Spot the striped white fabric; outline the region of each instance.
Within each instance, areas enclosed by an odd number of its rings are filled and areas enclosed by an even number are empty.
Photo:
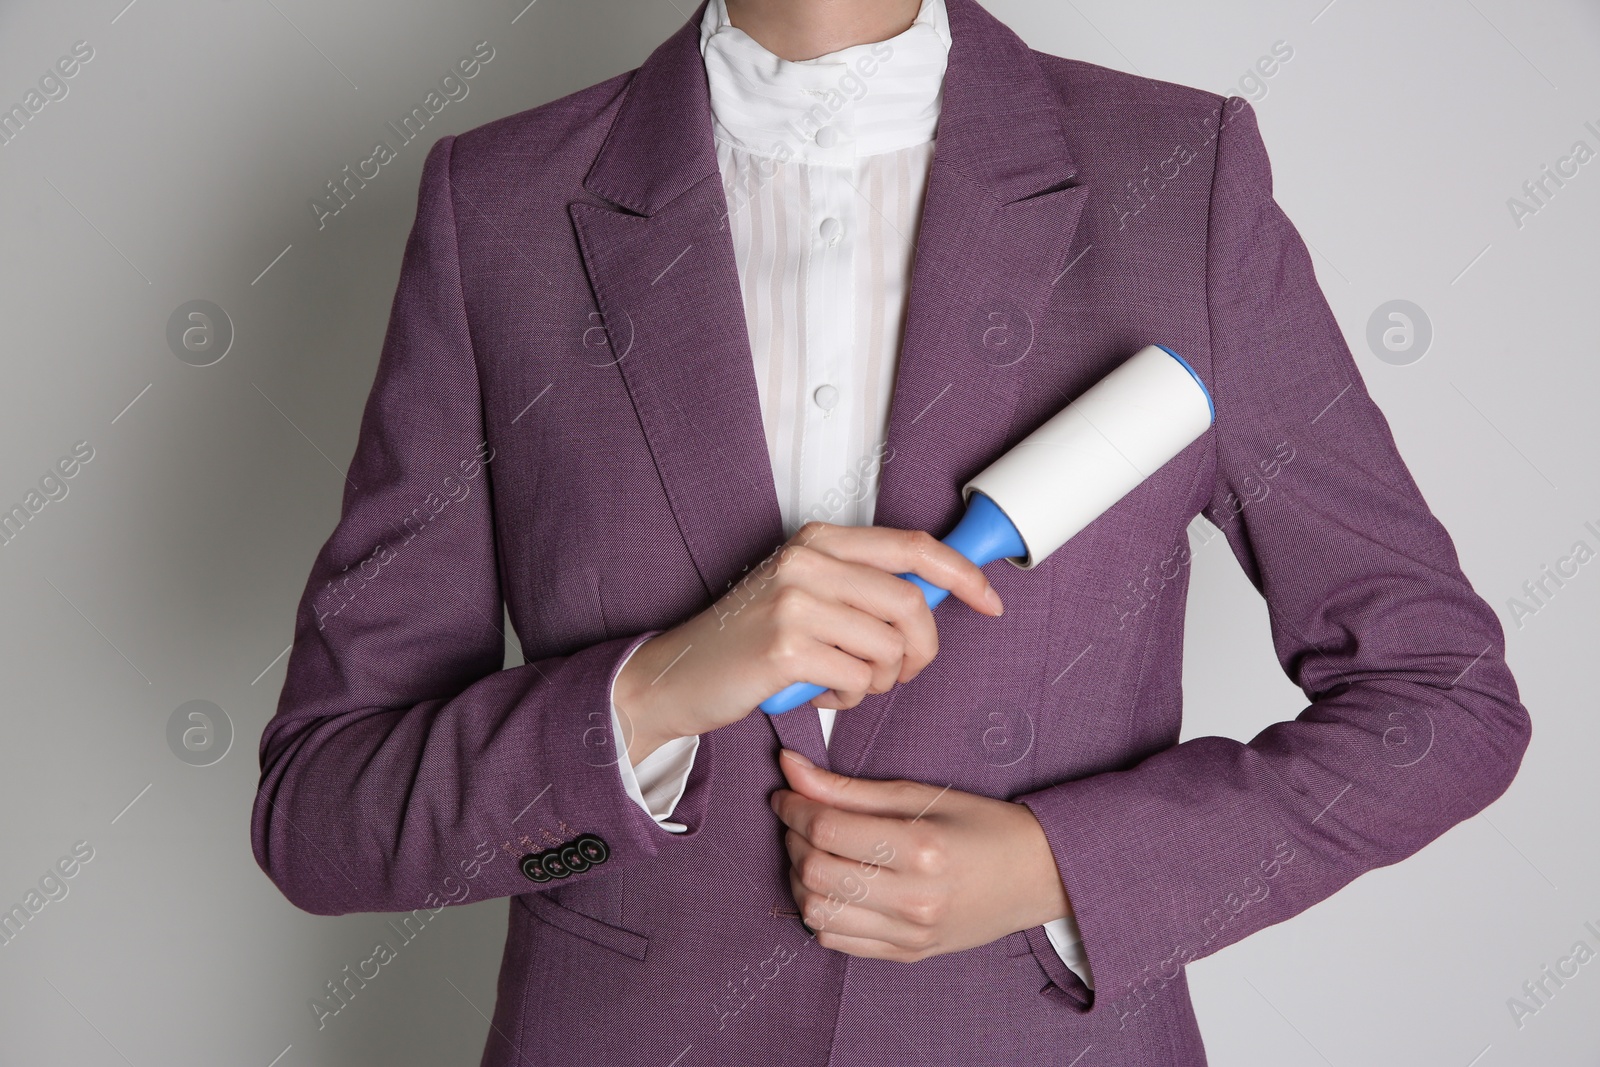
[[[871,525],[877,491],[877,475],[906,311],[913,246],[932,150],[932,142],[862,158],[846,168],[787,162],[762,181],[762,160],[726,142],[718,142],[718,154],[730,189],[755,187],[744,209],[730,217],[768,449],[786,534],[791,535],[810,518],[846,525]]]
[[[912,27],[885,41],[853,46],[798,63],[778,58],[728,21],[724,0],[709,0],[701,26],[718,161],[724,184],[767,445],[786,534],[814,518],[843,525],[871,525],[880,464],[908,302],[913,251],[932,157],[950,37],[943,0],[923,0]],[[686,830],[670,817],[685,788],[700,738],[684,737],[662,746],[635,767],[624,753],[618,764],[626,792],[666,830]],[[1058,956],[1092,988],[1093,982],[1075,921],[1068,917],[1043,926]],[[831,736],[836,710],[818,709],[825,743]],[[613,736],[625,736],[613,702]]]
[[[709,0],[701,27],[717,154],[724,181],[768,448],[786,532],[791,535],[809,518],[849,525],[870,525],[877,493],[877,476],[907,305],[913,248],[929,171],[950,39],[943,0],[925,0],[911,27],[886,41],[851,46],[809,61],[781,60],[728,21],[724,0]]]

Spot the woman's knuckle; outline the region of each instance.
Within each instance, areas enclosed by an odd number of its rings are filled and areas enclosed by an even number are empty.
[[[937,920],[938,906],[931,897],[924,895],[910,898],[902,903],[901,911],[904,918],[918,928],[918,937],[928,927],[932,926]]]
[[[830,527],[828,523],[818,520],[809,520],[800,527],[792,540],[803,547],[810,544],[826,534]]]
[[[896,962],[907,963],[914,963],[919,962],[926,958],[925,954],[911,947],[898,947],[893,957]]]
[[[797,636],[781,629],[773,638],[767,649],[767,660],[774,669],[786,677],[798,674],[801,667],[803,641]]]
[[[942,847],[936,841],[925,839],[913,845],[911,852],[912,861],[919,872],[928,875],[937,875],[942,873],[944,856]]]
[[[926,599],[920,587],[910,581],[902,580],[896,588],[895,593],[895,607],[902,616],[909,616],[916,613],[919,609],[926,610]]]
[[[804,545],[795,545],[788,549],[779,569],[778,576],[780,588],[791,587],[796,578],[809,574],[819,561],[819,552]]]
[[[782,587],[775,593],[772,602],[772,610],[773,616],[780,626],[786,628],[793,628],[803,621],[813,610],[815,601],[811,594],[803,588],[791,585]]]
[[[826,876],[825,865],[820,854],[813,852],[803,857],[797,865],[797,872],[801,884],[810,890],[820,892],[826,888]]]

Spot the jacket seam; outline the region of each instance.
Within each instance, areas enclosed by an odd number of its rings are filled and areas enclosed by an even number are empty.
[[[1214,306],[1212,296],[1212,262],[1216,216],[1216,193],[1223,149],[1222,141],[1229,102],[1236,97],[1230,96],[1224,97],[1220,107],[1218,131],[1213,157],[1213,168],[1208,193],[1204,272],[1204,295],[1207,324],[1207,340],[1212,380],[1211,389],[1215,411],[1212,428],[1213,486],[1207,500],[1207,505],[1215,495],[1216,483],[1221,471],[1220,456],[1221,418],[1226,406],[1222,403],[1222,373],[1215,340]]]

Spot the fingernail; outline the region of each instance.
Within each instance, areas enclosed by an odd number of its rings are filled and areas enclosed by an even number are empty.
[[[812,767],[816,766],[812,762],[802,754],[796,751],[785,749],[781,749],[779,755],[806,767]]]
[[[1003,604],[996,590],[991,585],[987,585],[984,600],[994,611],[997,616],[1003,614]]]

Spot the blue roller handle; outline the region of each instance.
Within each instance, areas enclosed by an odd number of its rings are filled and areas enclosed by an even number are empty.
[[[955,528],[942,542],[954,549],[964,557],[980,567],[997,559],[1026,556],[1027,549],[1018,531],[1000,508],[986,495],[974,490],[965,514]],[[758,705],[769,716],[786,712],[826,692],[828,687],[798,681]],[[949,594],[949,590],[937,587],[911,572],[897,575],[920,588],[930,609],[937,607]]]

